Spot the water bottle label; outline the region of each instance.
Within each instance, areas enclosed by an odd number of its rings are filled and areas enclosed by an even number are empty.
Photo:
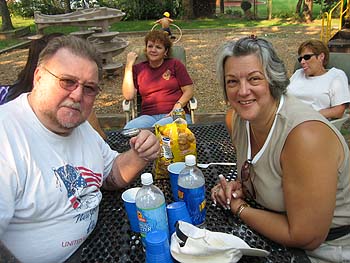
[[[192,189],[184,188],[179,185],[178,188],[178,195],[179,199],[185,202],[191,218],[193,224],[195,225],[199,225],[203,223],[205,219],[206,213],[205,187],[204,185],[200,187]]]
[[[137,212],[139,223],[140,232],[144,244],[144,237],[145,239],[147,233],[154,230],[164,230],[168,235],[169,239],[168,224],[166,212],[166,207],[164,202],[162,205],[156,208],[152,209],[143,209],[137,208]]]

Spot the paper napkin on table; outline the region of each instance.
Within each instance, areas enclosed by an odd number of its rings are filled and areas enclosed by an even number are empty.
[[[196,227],[186,222],[178,221],[177,230],[171,237],[171,254],[176,260],[182,263],[197,263],[195,262],[206,263],[218,262],[223,263],[231,263],[238,262],[243,255],[254,256],[258,256],[260,257],[269,255],[268,251],[261,249],[251,248],[246,242],[234,235],[218,232],[214,232]]]

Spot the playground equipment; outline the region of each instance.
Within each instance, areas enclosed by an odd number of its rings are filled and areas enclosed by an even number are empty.
[[[324,12],[322,16],[321,40],[329,46],[330,52],[337,52],[350,53],[350,1],[341,0],[328,12]],[[332,25],[334,22],[335,26]]]
[[[180,27],[173,23],[170,24],[170,28],[172,35],[171,41],[172,40],[174,44],[181,40],[182,35],[182,31]],[[160,24],[157,23],[156,25],[155,23],[151,29],[151,31],[156,30],[161,30],[161,28]]]
[[[91,26],[98,27],[102,28],[102,31],[108,31],[109,24],[120,21],[125,15],[125,13],[118,9],[114,9],[105,7],[97,7],[93,8],[83,9],[69,13],[64,14],[52,15],[41,14],[41,12],[37,11],[34,14],[34,21],[36,25],[38,34],[42,34],[44,28],[55,25],[56,26],[72,26],[87,27]]]
[[[120,10],[104,7],[97,7],[92,8],[82,9],[71,13],[55,15],[46,15],[39,12],[35,12],[34,19],[39,34],[42,34],[44,29],[49,26],[79,26],[81,30],[76,32],[72,32],[71,34],[88,40],[96,46],[97,50],[101,53],[103,62],[103,68],[109,77],[114,74],[118,68],[121,68],[123,64],[120,62],[114,62],[113,57],[123,52],[129,43],[123,39],[116,36],[120,33],[115,31],[109,31],[109,24],[120,21],[126,14]]]

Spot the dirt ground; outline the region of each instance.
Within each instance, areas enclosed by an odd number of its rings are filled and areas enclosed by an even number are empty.
[[[306,39],[313,38],[319,38],[320,32],[320,27],[310,27],[292,26],[290,27],[250,28],[244,29],[222,30],[185,31],[181,40],[175,45],[180,45],[184,46],[187,56],[187,67],[190,75],[194,81],[195,91],[195,96],[198,101],[198,112],[213,113],[224,112],[227,108],[223,99],[222,92],[216,80],[215,73],[215,62],[216,52],[218,48],[224,41],[254,34],[267,39],[272,42],[278,53],[285,63],[288,70],[288,74],[291,75],[297,56],[297,49],[300,43]],[[96,100],[95,109],[98,114],[113,114],[122,113],[122,106],[121,83],[124,69],[122,68],[117,71],[117,75],[109,78],[105,77],[102,81],[101,86],[103,90]],[[25,63],[28,49],[19,49],[9,52],[0,55],[0,84],[11,84],[16,80],[18,72],[22,69]],[[114,61],[125,63],[127,52],[136,46],[143,46],[143,39],[145,32],[134,34],[120,34],[120,36],[129,41],[129,45],[122,54],[114,57]]]

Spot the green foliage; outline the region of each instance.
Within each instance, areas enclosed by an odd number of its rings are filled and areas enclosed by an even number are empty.
[[[215,11],[216,1],[214,0],[192,0],[193,2],[193,6],[194,16],[198,18],[201,17],[212,17],[215,15]]]
[[[295,16],[295,12],[290,10],[289,11],[283,10],[285,11],[280,10],[282,11],[278,11],[274,13],[274,17],[277,18],[285,19],[287,18],[291,18]]]
[[[322,6],[322,10],[320,11],[324,12],[327,12],[331,10],[331,8],[332,8],[340,1],[338,0],[314,0],[314,3],[318,4]]]
[[[181,12],[181,0],[167,0],[163,1],[157,0],[98,0],[97,3],[101,6],[120,9],[126,13],[124,20],[139,20],[156,19],[160,18],[165,11],[170,12],[172,18],[178,17]],[[51,15],[64,13],[63,1],[57,0],[39,0],[35,1],[29,0],[23,0],[19,1],[14,1],[8,2],[8,5],[10,13],[17,16],[28,17],[33,17],[35,11],[39,11],[42,13]],[[71,1],[71,4],[73,8],[81,7],[81,0]],[[88,1],[92,4],[93,1]]]
[[[240,6],[243,11],[245,12],[251,8],[252,6],[252,5],[249,1],[245,0],[242,1]]]
[[[171,14],[171,18],[177,18],[181,12],[181,0],[167,0],[163,1],[155,0],[99,0],[99,5],[119,9],[126,13],[124,20],[143,20],[154,19],[152,20],[158,19],[162,17],[164,12],[167,11]]]
[[[60,14],[64,13],[64,9],[61,2],[56,0],[40,0],[36,1],[28,0],[22,0],[20,1],[14,1],[8,2],[8,6],[10,13],[18,16],[27,17],[33,17],[34,15],[34,11],[39,11],[44,14],[50,14],[48,15],[56,14]]]
[[[230,16],[235,17],[239,18],[237,17],[242,17],[242,13],[241,10],[235,10],[231,8],[227,8],[225,11],[225,13],[228,15],[232,15]]]

